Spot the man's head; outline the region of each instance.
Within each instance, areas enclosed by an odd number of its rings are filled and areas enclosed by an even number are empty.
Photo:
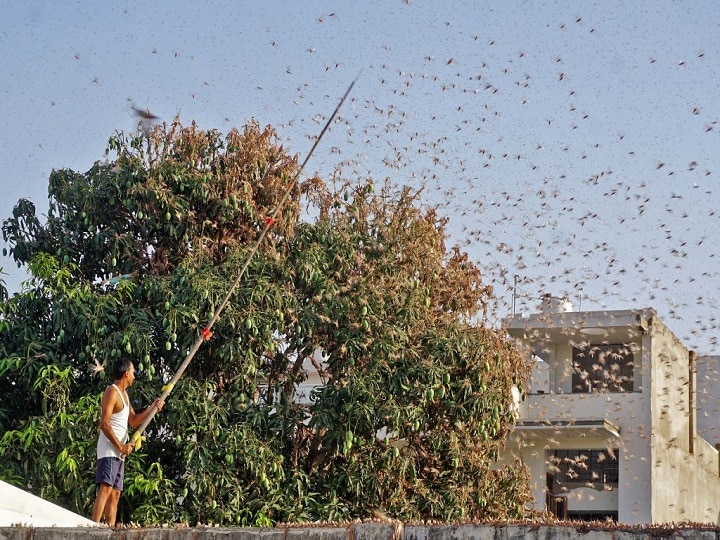
[[[121,379],[127,375],[128,379],[128,387],[134,382],[135,376],[135,368],[133,363],[131,359],[127,358],[119,358],[115,363],[113,369],[113,376],[116,381]]]

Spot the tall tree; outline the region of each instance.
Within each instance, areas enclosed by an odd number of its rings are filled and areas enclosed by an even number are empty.
[[[54,171],[49,179],[50,212],[42,224],[30,202],[21,199],[1,229],[16,262],[29,267],[31,278],[23,291],[3,302],[0,329],[0,390],[11,398],[0,403],[0,477],[86,514],[91,503],[98,397],[105,383],[103,369],[122,354],[136,359],[141,380],[132,398],[146,405],[181,362],[249,256],[253,242],[287,190],[291,193],[226,310],[152,427],[148,444],[131,456],[120,518],[151,524],[165,522],[261,524],[366,517],[379,510],[401,519],[521,518],[530,494],[523,466],[498,466],[497,453],[514,421],[513,385],[522,388],[527,374],[525,363],[502,334],[487,323],[493,291],[482,283],[480,270],[460,249],[446,249],[444,224],[434,209],[421,206],[418,192],[385,187],[375,195],[372,183],[346,182],[334,192],[318,177],[293,185],[299,164],[278,143],[274,130],[252,123],[225,136],[175,122],[145,135],[118,133],[108,141],[108,163],[96,163],[88,172]],[[308,386],[308,376],[319,375],[322,384]],[[67,474],[48,475],[54,466]]]

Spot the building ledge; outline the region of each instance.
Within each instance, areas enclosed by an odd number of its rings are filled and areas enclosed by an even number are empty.
[[[620,434],[620,427],[606,419],[550,419],[541,421],[523,420],[518,420],[515,425],[514,430],[520,434],[526,436],[551,437],[555,438],[562,437],[618,437]]]

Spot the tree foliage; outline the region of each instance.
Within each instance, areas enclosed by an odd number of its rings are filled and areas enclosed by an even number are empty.
[[[86,515],[92,503],[99,396],[107,381],[102,370],[123,354],[136,360],[139,378],[131,393],[135,409],[144,408],[181,363],[247,259],[254,241],[288,189],[291,193],[214,330],[150,428],[147,445],[129,457],[119,519],[150,524],[169,522],[268,525],[273,523],[362,518],[380,510],[400,519],[521,518],[530,495],[524,468],[496,464],[498,453],[515,419],[511,387],[523,387],[527,368],[501,332],[487,324],[493,291],[482,283],[480,270],[463,252],[445,247],[444,221],[409,188],[398,192],[386,186],[376,195],[372,183],[345,183],[332,189],[317,177],[293,185],[299,164],[278,143],[274,130],[252,123],[225,136],[175,122],[146,135],[118,133],[109,140],[107,163],[97,163],[87,172],[53,171],[49,181],[50,212],[42,224],[31,202],[21,199],[1,229],[15,261],[29,268],[31,277],[22,291],[3,302],[0,323],[0,404],[0,477]]]

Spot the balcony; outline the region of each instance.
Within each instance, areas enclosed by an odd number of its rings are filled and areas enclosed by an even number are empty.
[[[621,431],[619,426],[607,419],[575,419],[571,420],[550,419],[541,421],[517,420],[514,430],[526,439],[532,437],[547,439],[576,438],[593,438],[598,437],[602,438],[619,437]]]

